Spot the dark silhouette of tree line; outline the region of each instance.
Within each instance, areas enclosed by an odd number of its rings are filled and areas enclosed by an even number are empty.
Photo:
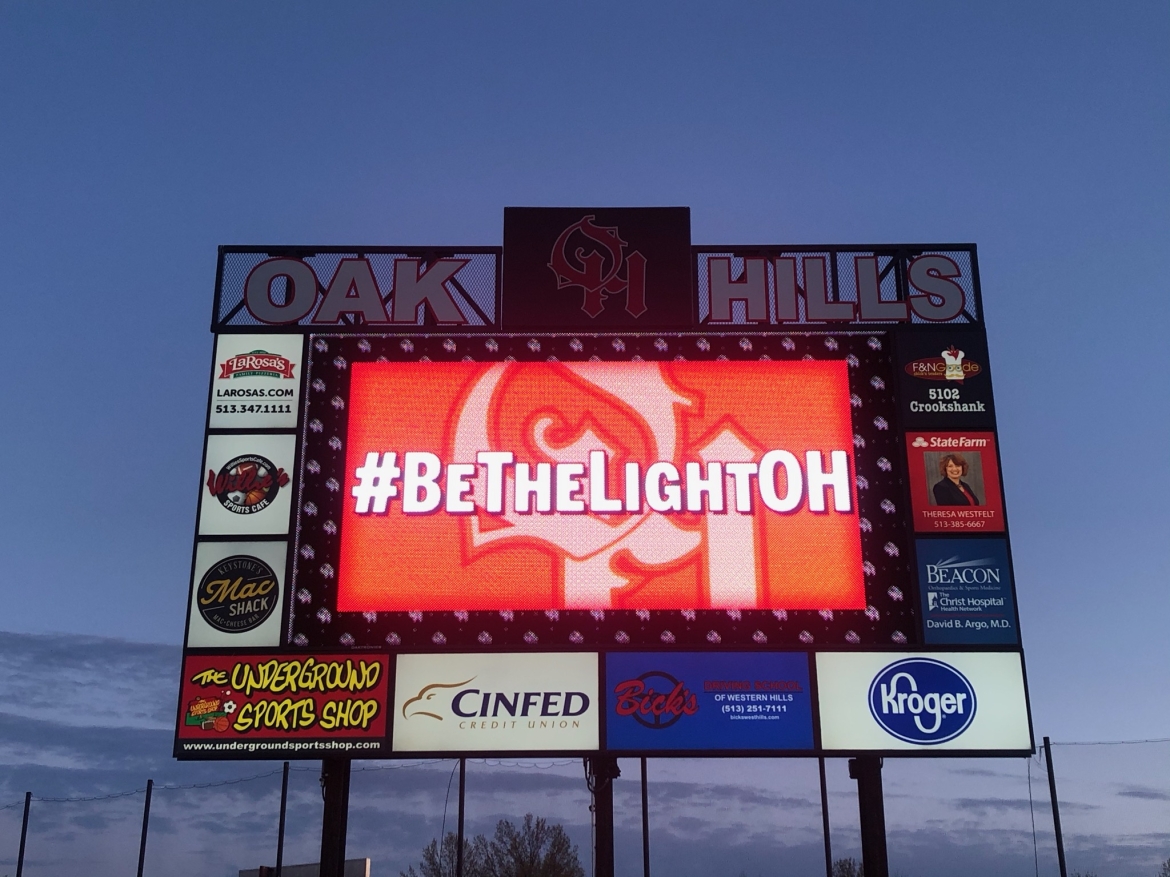
[[[491,839],[482,834],[463,842],[463,877],[585,877],[585,871],[580,862],[577,847],[573,845],[563,827],[559,825],[549,825],[544,818],[535,818],[528,813],[519,827],[507,820],[500,820]],[[433,839],[423,851],[422,860],[417,869],[413,865],[399,877],[456,877],[458,838],[454,832],[448,832],[441,842]]]

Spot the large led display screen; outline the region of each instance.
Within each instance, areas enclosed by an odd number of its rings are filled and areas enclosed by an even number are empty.
[[[916,620],[901,588],[909,578],[899,448],[889,426],[894,410],[889,339],[883,332],[834,336],[676,337],[457,336],[365,337],[315,336],[310,342],[292,618],[293,643],[414,647],[545,645],[727,644],[896,643],[915,636]]]
[[[352,369],[338,595],[339,611],[612,608],[863,609],[865,604],[855,495],[847,366],[843,361],[773,362],[673,363],[355,363]]]

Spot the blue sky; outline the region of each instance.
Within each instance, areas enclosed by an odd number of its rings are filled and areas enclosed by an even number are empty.
[[[305,4],[77,5],[11,2],[0,5],[0,238],[4,424],[0,444],[7,501],[0,506],[0,629],[75,648],[77,635],[174,646],[181,639],[211,341],[207,330],[218,243],[499,244],[504,205],[690,205],[695,243],[969,241],[978,243],[1022,623],[1036,731],[1064,741],[1168,736],[1170,519],[1170,469],[1161,450],[1170,427],[1165,365],[1168,304],[1164,260],[1170,227],[1170,19],[1163,3],[884,3]],[[0,743],[18,765],[53,735],[20,736],[10,721]],[[86,666],[125,660],[138,646],[106,643]],[[48,722],[60,722],[81,690],[66,685]],[[130,758],[126,745],[94,733],[111,760]],[[164,713],[170,715],[170,689],[144,685]],[[1123,797],[1109,804],[1119,816],[1151,799]],[[166,735],[133,712],[121,725]],[[27,716],[5,700],[0,713]]]

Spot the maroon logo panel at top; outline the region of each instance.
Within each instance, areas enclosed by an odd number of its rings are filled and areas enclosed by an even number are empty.
[[[512,208],[504,211],[503,328],[508,330],[647,331],[691,328],[694,322],[690,250],[690,208]]]

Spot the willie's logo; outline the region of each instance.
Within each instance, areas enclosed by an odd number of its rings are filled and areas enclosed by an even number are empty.
[[[662,671],[649,671],[636,678],[618,683],[614,688],[616,713],[620,716],[631,716],[644,727],[659,730],[672,726],[684,716],[697,714],[699,707],[696,695],[676,678]]]
[[[271,461],[260,455],[250,454],[236,457],[227,462],[219,471],[209,470],[206,485],[209,491],[226,510],[243,515],[254,514],[264,510],[274,502],[280,489],[289,483],[289,477],[283,469],[275,466]]]
[[[607,297],[626,292],[626,311],[636,318],[646,312],[646,259],[639,251],[625,252],[629,245],[619,237],[618,228],[595,225],[595,216],[591,214],[564,229],[553,246],[548,267],[556,274],[558,290],[573,287],[583,288],[582,310],[591,318],[596,318],[604,308]]]

